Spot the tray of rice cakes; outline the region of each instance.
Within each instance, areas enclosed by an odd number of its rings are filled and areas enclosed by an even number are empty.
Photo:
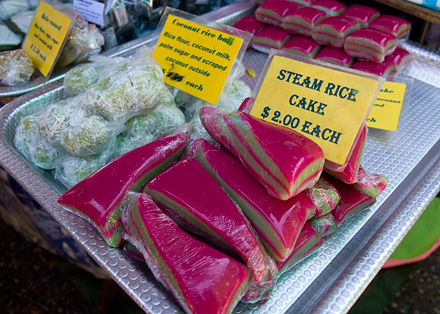
[[[163,73],[145,46],[149,38],[117,57],[103,57],[68,71],[63,82],[53,83],[19,97],[0,109],[0,165],[13,176],[128,294],[147,313],[294,313],[316,312],[339,313],[348,311],[440,189],[440,106],[439,55],[407,40],[396,40],[396,46],[406,51],[412,58],[393,75],[410,84],[396,131],[387,131],[363,126],[344,165],[337,165],[325,159],[322,149],[315,143],[294,131],[248,115],[249,101],[268,56],[251,42],[236,73],[229,76],[216,107],[164,84]],[[335,57],[334,48],[357,61],[367,62],[364,49],[358,49],[359,56],[353,57],[352,52],[313,40],[313,26],[330,14],[340,16],[350,8],[333,1],[318,0],[312,3],[299,2],[287,9],[289,29],[307,29],[308,34],[297,32],[297,42],[288,47],[300,46],[311,55],[330,48],[330,59]],[[279,19],[279,14],[264,12],[264,21],[254,18],[261,4],[240,2],[209,13],[209,19],[242,28],[265,24],[272,18]],[[359,29],[365,29],[381,16],[355,9],[347,15],[359,19]],[[374,57],[389,57],[388,48],[374,53]],[[315,16],[313,4],[324,9]],[[365,34],[352,39],[355,47],[358,43]],[[405,27],[399,27],[396,34],[404,33]]]

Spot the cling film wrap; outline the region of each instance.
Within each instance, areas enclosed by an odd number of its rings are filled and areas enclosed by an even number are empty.
[[[340,199],[340,194],[336,189],[329,181],[322,177],[321,176],[314,186],[306,190],[305,191],[306,195],[312,200],[316,207],[315,212],[313,216],[321,216],[326,214],[332,211],[336,206]]]
[[[125,197],[122,220],[125,227],[124,238],[138,249],[142,254],[146,263],[156,279],[166,287],[173,295],[186,313],[231,313],[234,308],[241,298],[248,284],[249,272],[245,266],[220,252],[193,238],[178,227],[176,223],[161,210],[147,194],[130,193]]]
[[[320,235],[318,236],[324,237],[329,235],[335,231],[338,225],[333,215],[330,212],[321,216],[311,217],[310,222],[313,228]]]
[[[20,49],[15,50],[7,51],[0,53],[0,85],[13,86],[17,85],[22,84],[29,81],[34,73],[35,68],[31,60],[24,50]]]

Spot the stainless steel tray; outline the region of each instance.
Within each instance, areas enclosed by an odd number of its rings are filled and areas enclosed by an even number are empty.
[[[405,47],[413,53],[415,60],[405,74],[414,81],[410,101],[403,107],[397,132],[370,129],[362,161],[363,166],[369,171],[386,175],[390,181],[388,186],[370,209],[355,216],[341,225],[336,232],[327,238],[325,244],[319,250],[280,278],[270,298],[263,305],[241,303],[235,308],[235,313],[342,313],[347,311],[356,300],[440,189],[440,85],[437,78],[440,68],[439,56],[413,43],[407,43]],[[170,295],[155,280],[146,266],[131,259],[120,249],[108,247],[90,224],[65,210],[55,202],[66,189],[55,181],[50,173],[30,165],[16,150],[13,143],[15,128],[21,118],[64,96],[63,85],[59,82],[50,84],[14,100],[0,109],[0,165],[18,181],[71,235],[133,299],[145,311],[151,313],[182,313],[181,309]],[[257,72],[257,78],[245,78],[250,87],[254,86],[266,59],[264,54],[250,50],[246,54],[243,62],[247,69],[251,68]],[[252,10],[251,3],[245,2],[223,8],[218,14],[229,10],[222,22],[230,23]],[[133,53],[127,49],[126,54]]]

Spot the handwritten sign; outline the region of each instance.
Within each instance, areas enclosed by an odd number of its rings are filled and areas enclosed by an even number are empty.
[[[323,149],[326,159],[342,165],[345,161],[362,124],[366,119],[381,81],[375,79],[371,76],[359,76],[346,71],[342,71],[307,63],[281,56],[275,55],[272,60],[259,90],[250,113],[251,115],[294,130],[313,140]]]
[[[72,19],[68,17],[44,1],[41,1],[37,9],[28,33],[23,44],[23,48],[32,60],[35,65],[45,77],[49,76],[54,66],[65,41],[66,36],[69,32]]]
[[[74,10],[78,12],[84,20],[102,26],[104,25],[104,8],[105,4],[94,0],[73,0],[73,6]]]
[[[170,14],[167,19],[153,54],[153,58],[161,65],[164,75],[166,83],[181,90],[212,104],[216,104],[228,76],[243,42],[243,39],[215,29],[201,25],[174,15]]]
[[[396,131],[404,98],[406,88],[406,84],[395,82],[386,81],[381,90],[371,111],[366,123],[368,127],[370,127],[392,131]]]

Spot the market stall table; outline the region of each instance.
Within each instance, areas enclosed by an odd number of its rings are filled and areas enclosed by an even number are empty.
[[[252,304],[240,303],[234,312],[271,313],[302,313],[306,312],[339,313],[348,311],[430,202],[440,190],[440,85],[438,75],[440,68],[439,56],[413,43],[405,43],[405,48],[411,51],[415,57],[414,61],[405,73],[409,83],[407,99],[403,107],[397,132],[370,129],[362,161],[364,168],[370,172],[383,174],[389,178],[389,184],[373,206],[343,223],[325,242],[317,252],[281,276],[270,298],[263,304]],[[16,150],[13,143],[15,128],[21,118],[64,96],[62,83],[54,83],[20,97],[9,103],[0,110],[0,165],[26,189],[133,299],[144,311],[153,313],[181,313],[181,309],[170,295],[156,281],[146,266],[128,257],[122,249],[109,247],[89,223],[59,206],[56,199],[67,190],[62,184],[56,181],[50,173],[30,165]],[[212,13],[207,17],[229,24],[254,11],[250,2],[240,2]],[[243,78],[249,86],[254,87],[266,60],[266,55],[249,49],[243,60],[245,68],[256,71],[258,76]],[[130,55],[134,51],[130,50],[124,56]]]

